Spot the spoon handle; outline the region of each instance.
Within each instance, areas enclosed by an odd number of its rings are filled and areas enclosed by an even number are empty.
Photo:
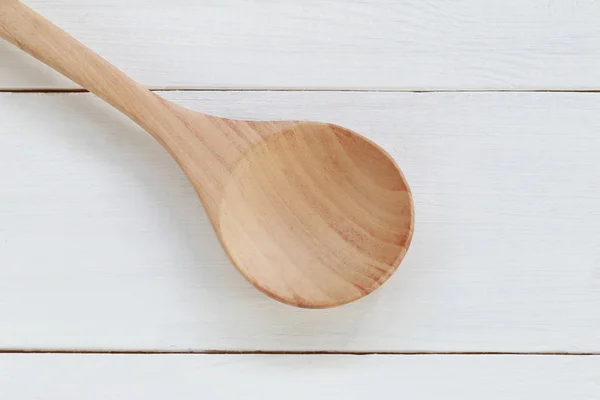
[[[73,81],[101,98],[122,112],[150,133],[164,146],[168,138],[168,132],[162,135],[160,121],[155,119],[156,112],[166,107],[166,102],[132,79],[58,27],[22,3],[18,0],[0,0],[0,36]]]

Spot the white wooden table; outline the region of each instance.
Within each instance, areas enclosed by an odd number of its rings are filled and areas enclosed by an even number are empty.
[[[229,264],[188,181],[163,149],[128,119],[25,54],[0,42],[0,399],[189,399],[206,398],[362,399],[366,397],[425,399],[600,399],[600,92],[600,2],[593,0],[507,0],[503,1],[343,0],[274,1],[218,0],[25,0],[29,4],[136,79],[170,99],[197,110],[234,118],[328,120],[351,128],[382,144],[400,164],[412,187],[416,205],[416,229],[412,247],[396,275],[376,293],[353,304],[330,310],[301,310],[280,304],[259,293]]]

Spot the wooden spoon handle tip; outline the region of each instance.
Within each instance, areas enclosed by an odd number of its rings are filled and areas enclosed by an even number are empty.
[[[0,36],[73,81],[101,98],[119,110],[152,134],[164,145],[166,140],[157,128],[157,121],[150,116],[156,113],[157,108],[164,108],[164,102],[147,89],[130,78],[107,61],[52,23],[22,3],[17,0],[0,0]]]

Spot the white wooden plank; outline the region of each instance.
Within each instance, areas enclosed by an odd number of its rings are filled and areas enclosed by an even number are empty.
[[[600,2],[589,0],[424,1],[420,0],[312,0],[297,2],[284,1],[210,0],[173,0],[167,3],[162,0],[25,0],[29,5],[58,24],[144,84],[152,87],[197,88],[351,88],[412,89],[599,89],[600,82]],[[0,88],[73,88],[72,84],[6,44],[0,42]]]
[[[234,118],[328,120],[356,130],[384,146],[397,159],[412,187],[416,204],[416,230],[413,243],[401,268],[384,287],[361,301],[333,310],[301,310],[279,304],[253,289],[228,262],[190,185],[170,157],[139,128],[89,94],[0,94],[0,344],[0,348],[181,350],[192,349],[272,350],[596,352],[600,350],[600,257],[598,252],[600,180],[600,94],[587,93],[441,93],[273,92],[167,92],[166,97],[191,108]]]
[[[399,398],[465,400],[543,399],[548,400],[587,400],[600,398],[600,356],[360,356],[338,355],[305,356],[273,355],[175,355],[5,354],[0,357],[0,385],[3,396],[12,400],[39,399],[57,400],[102,399],[161,399],[168,398],[187,399],[208,398],[231,399],[330,399]]]

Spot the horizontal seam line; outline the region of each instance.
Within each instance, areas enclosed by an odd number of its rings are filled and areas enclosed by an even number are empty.
[[[500,356],[504,355],[527,356],[600,356],[600,352],[430,352],[418,351],[396,352],[376,351],[372,352],[316,351],[235,351],[215,350],[193,351],[129,350],[71,350],[49,349],[48,350],[38,349],[24,350],[0,349],[0,354],[88,354],[92,355],[97,354],[128,355],[165,355],[169,354],[178,355],[246,355],[382,355],[415,356],[438,355],[467,355],[474,356],[483,355]]]
[[[150,90],[154,92],[326,92],[347,92],[370,93],[600,93],[600,89],[497,89],[447,89],[425,89],[421,90],[413,89],[321,89],[317,88],[295,89],[291,89],[283,88],[279,89],[263,88],[252,89],[246,88],[232,88],[228,89],[212,88],[151,88]],[[84,89],[0,89],[0,93],[27,93],[36,94],[51,93],[89,93]]]

